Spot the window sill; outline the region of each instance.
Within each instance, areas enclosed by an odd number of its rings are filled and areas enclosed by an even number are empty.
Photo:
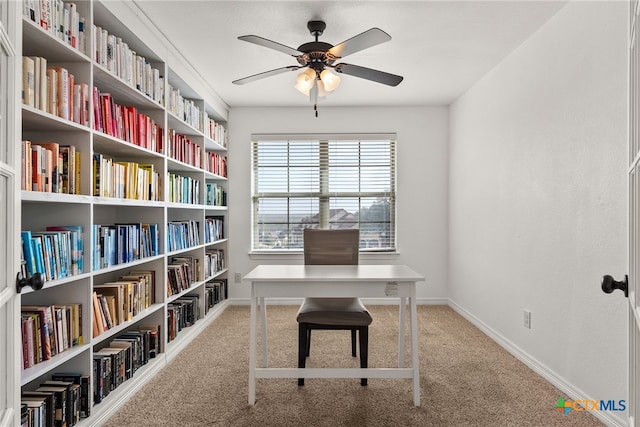
[[[303,252],[294,250],[283,250],[281,251],[253,251],[249,252],[249,258],[257,260],[296,260],[303,261]],[[360,260],[368,260],[397,259],[400,253],[396,251],[392,252],[360,252],[359,257]]]

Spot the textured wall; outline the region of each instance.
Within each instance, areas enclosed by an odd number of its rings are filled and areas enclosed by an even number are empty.
[[[450,270],[449,295],[453,302],[571,386],[594,399],[626,399],[626,303],[619,292],[608,297],[598,288],[603,273],[621,278],[626,272],[627,209],[626,178],[627,2],[571,2],[554,16],[535,34],[452,105],[450,112]],[[523,309],[532,310],[532,329],[523,328]]]

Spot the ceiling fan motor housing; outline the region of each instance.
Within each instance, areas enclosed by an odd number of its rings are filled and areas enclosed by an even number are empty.
[[[323,34],[323,33],[326,28],[326,24],[324,21],[318,20],[312,20],[307,22],[307,27],[310,32],[312,36],[316,37],[316,39]]]
[[[297,59],[301,66],[308,66],[318,72],[323,70],[325,66],[334,62],[336,58],[332,55],[328,54],[329,50],[334,47],[332,44],[318,41],[318,37],[321,36],[326,28],[326,22],[319,20],[312,20],[307,22],[307,27],[311,34],[311,35],[315,37],[315,41],[305,43],[299,46],[297,50],[305,54],[300,56]]]

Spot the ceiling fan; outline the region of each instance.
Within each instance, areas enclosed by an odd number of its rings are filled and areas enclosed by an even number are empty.
[[[300,65],[291,65],[260,73],[236,80],[231,83],[241,85],[283,73],[307,68],[304,72],[300,73],[297,78],[296,89],[309,96],[317,115],[317,99],[334,90],[340,84],[340,78],[329,70],[392,86],[396,86],[403,80],[402,76],[396,75],[373,69],[341,62],[336,64],[334,63],[346,56],[390,40],[391,36],[378,28],[372,28],[334,46],[318,40],[326,28],[325,21],[312,20],[307,23],[308,29],[315,40],[301,45],[296,49],[255,35],[247,35],[238,37],[238,39],[276,50],[294,57]]]

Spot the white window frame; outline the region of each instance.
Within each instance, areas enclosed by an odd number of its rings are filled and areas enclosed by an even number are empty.
[[[258,193],[256,182],[257,178],[256,167],[257,160],[255,151],[258,143],[280,141],[320,141],[322,147],[326,147],[326,143],[330,141],[390,141],[390,161],[391,165],[390,182],[390,191],[381,192],[329,193],[327,188],[326,181],[320,178],[320,192],[305,194],[306,197],[317,197],[319,205],[320,228],[328,228],[328,217],[327,213],[330,207],[329,199],[333,196],[358,197],[388,197],[390,201],[390,224],[392,236],[391,248],[371,248],[361,247],[360,254],[380,256],[388,255],[397,256],[397,181],[396,177],[397,165],[397,137],[395,133],[330,134],[253,134],[251,138],[252,144],[251,152],[252,160],[252,176],[251,191],[252,195],[251,244],[251,250],[250,255],[260,257],[261,255],[288,254],[296,256],[302,254],[302,248],[256,248],[256,240],[258,221],[257,200],[262,197],[290,197],[290,193],[286,192],[272,193]],[[322,161],[319,176],[326,176],[328,165]]]

